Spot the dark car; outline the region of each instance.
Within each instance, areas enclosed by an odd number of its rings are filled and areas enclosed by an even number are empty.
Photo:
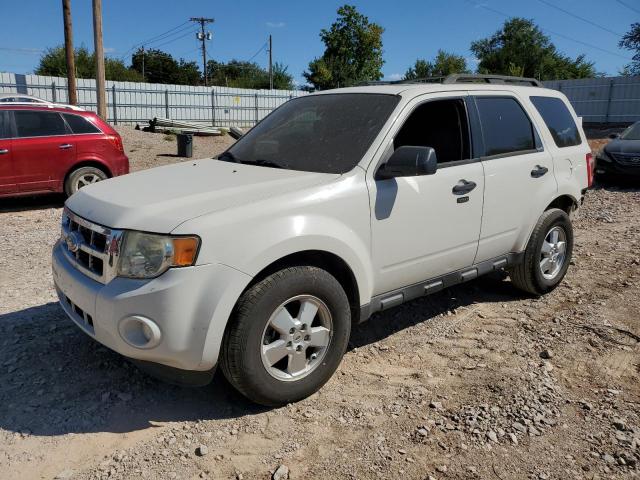
[[[626,177],[635,177],[640,179],[640,122],[636,122],[623,131],[620,135],[612,135],[613,140],[602,148],[597,154],[596,174],[603,176],[604,175]]]
[[[82,110],[72,110],[64,106],[32,103],[34,104],[2,103],[0,107],[0,197],[55,192],[63,192],[70,196],[84,186],[108,178],[129,173],[129,161],[124,151],[121,137],[113,128],[94,113]]]

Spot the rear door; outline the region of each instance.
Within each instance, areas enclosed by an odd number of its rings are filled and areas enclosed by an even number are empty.
[[[482,139],[484,153],[482,159],[485,175],[485,184],[483,217],[476,263],[491,259],[512,252],[518,252],[523,249],[533,226],[557,190],[557,184],[554,176],[552,155],[544,146],[539,134],[539,128],[531,119],[524,108],[520,99],[510,92],[479,91],[472,92],[477,110],[481,131],[478,136]]]
[[[52,190],[58,190],[60,186],[68,165],[75,163],[76,153],[75,145],[70,140],[69,130],[60,113],[53,111],[25,110],[13,111],[16,130],[16,137],[13,142],[13,156],[16,172],[16,181],[21,192]]]
[[[8,111],[0,111],[0,195],[15,193],[17,189],[15,181],[15,175],[13,161],[11,133],[10,117]]]

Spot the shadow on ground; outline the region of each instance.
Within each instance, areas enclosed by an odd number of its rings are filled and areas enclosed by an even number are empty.
[[[0,213],[7,212],[16,212],[54,208],[61,208],[64,206],[65,196],[61,194],[42,194],[44,195],[30,196],[21,196],[9,198],[0,198]]]
[[[71,433],[106,432],[125,433],[152,427],[157,422],[236,418],[265,412],[265,408],[254,405],[235,392],[219,372],[210,386],[199,388],[176,387],[156,380],[143,373],[124,358],[100,345],[76,328],[55,302],[0,316],[0,429],[16,432],[25,432],[40,436],[53,436]],[[417,300],[374,316],[369,322],[354,327],[350,348],[360,347],[380,340],[420,322],[427,322],[450,309],[472,304],[493,301],[507,302],[521,298],[509,283],[495,277],[483,279],[444,291],[430,297]]]

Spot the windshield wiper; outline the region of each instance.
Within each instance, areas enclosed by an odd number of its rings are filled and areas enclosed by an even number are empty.
[[[263,166],[275,168],[282,168],[280,169],[286,168],[286,167],[270,160],[262,159],[256,159],[254,160],[246,160],[240,161],[240,163],[245,164]]]
[[[239,159],[232,153],[229,151],[225,151],[225,152],[218,156],[217,159],[223,161],[229,161],[237,163],[241,163]]]

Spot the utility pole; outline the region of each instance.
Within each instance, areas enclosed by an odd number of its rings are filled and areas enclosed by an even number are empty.
[[[97,112],[100,117],[106,120],[106,102],[105,79],[105,73],[102,26],[102,0],[93,0],[93,16],[94,38],[94,47],[96,74]]]
[[[142,73],[143,81],[145,81],[145,48],[143,44],[141,48],[142,58]]]
[[[269,72],[270,90],[273,90],[274,86],[273,85],[273,75],[272,54],[272,36],[270,33],[268,42],[269,62]]]
[[[65,50],[67,73],[68,104],[77,105],[76,77],[75,72],[75,63],[73,43],[73,36],[71,10],[70,0],[62,0],[64,26]]]
[[[210,32],[205,32],[205,25],[214,22],[214,18],[195,17],[191,17],[189,21],[200,23],[201,31],[196,34],[196,38],[201,41],[202,46],[201,44],[203,63],[203,69],[204,85],[207,86],[207,77],[206,54],[206,40],[211,40],[212,36]]]

